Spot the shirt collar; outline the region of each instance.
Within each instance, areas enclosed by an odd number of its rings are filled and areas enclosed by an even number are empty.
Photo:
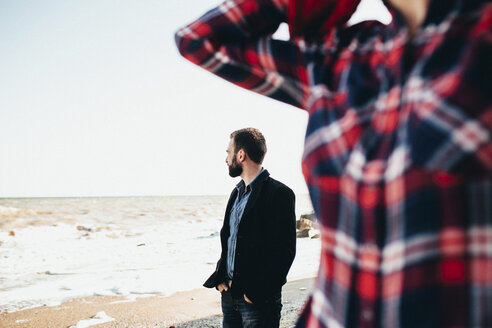
[[[250,190],[254,188],[254,185],[256,181],[257,181],[259,176],[266,170],[262,167],[262,168],[255,178],[254,178],[248,186],[247,189]],[[242,180],[235,186],[238,191],[240,195],[242,190],[243,192],[245,184],[243,180]]]

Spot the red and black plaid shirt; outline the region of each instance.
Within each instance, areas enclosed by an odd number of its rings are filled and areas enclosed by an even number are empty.
[[[242,87],[304,109],[309,113],[303,160],[303,170],[315,210],[322,227],[322,248],[319,271],[314,290],[299,320],[298,327],[492,327],[492,2],[481,0],[432,0],[426,20],[411,40],[400,13],[392,9],[393,21],[388,25],[372,21],[338,29],[318,39],[284,41],[272,39],[271,35],[286,18],[286,0],[229,0],[176,33],[176,41],[181,54],[190,61]]]

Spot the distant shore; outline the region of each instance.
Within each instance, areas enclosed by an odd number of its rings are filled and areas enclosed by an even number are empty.
[[[221,321],[220,296],[216,290],[203,288],[190,291],[176,293],[167,297],[158,295],[131,300],[121,297],[97,296],[77,299],[54,306],[46,306],[8,313],[0,313],[0,327],[14,327],[19,328],[44,327],[48,328],[89,327],[96,324],[98,328],[115,328],[130,327],[135,328],[146,327],[165,328],[174,327],[178,328],[221,327]],[[308,278],[290,281],[283,287],[283,303],[281,328],[289,328],[293,326],[301,309],[313,285],[314,278]],[[97,324],[97,320],[107,323]],[[98,314],[97,318],[90,319]]]

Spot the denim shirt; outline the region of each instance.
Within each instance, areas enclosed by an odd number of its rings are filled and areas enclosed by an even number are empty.
[[[242,179],[236,186],[237,192],[237,196],[234,203],[229,217],[230,223],[230,235],[228,239],[228,245],[227,264],[226,268],[228,277],[231,279],[233,278],[235,258],[237,240],[238,230],[239,225],[246,206],[248,202],[250,196],[254,187],[254,183],[257,178],[264,170],[264,167],[262,169],[252,182],[245,188],[245,184]]]

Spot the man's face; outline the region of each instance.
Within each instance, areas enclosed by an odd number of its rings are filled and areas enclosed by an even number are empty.
[[[237,153],[234,152],[235,144],[234,146],[234,141],[231,137],[231,139],[226,152],[227,152],[226,162],[228,166],[229,171],[229,175],[232,177],[236,177],[241,175],[243,169],[241,165],[237,162]]]

